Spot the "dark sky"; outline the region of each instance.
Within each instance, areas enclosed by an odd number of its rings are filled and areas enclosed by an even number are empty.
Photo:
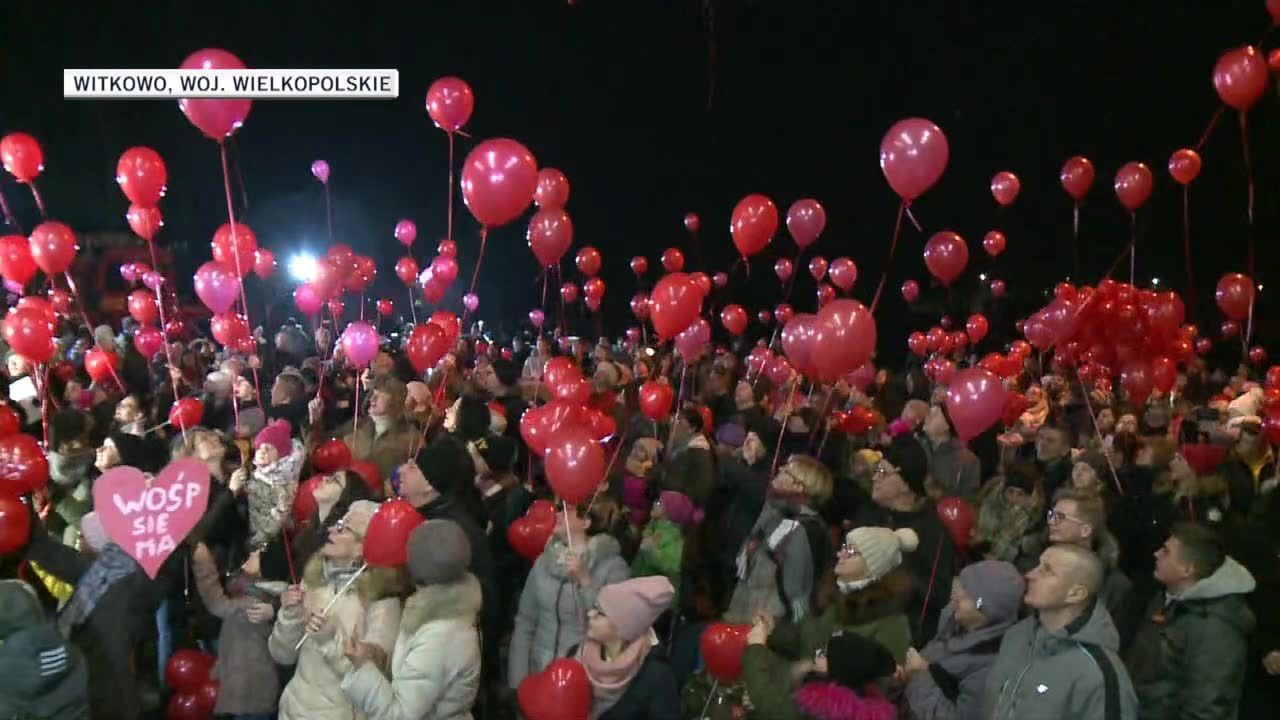
[[[422,109],[426,87],[439,75],[457,74],[472,84],[478,103],[469,130],[475,139],[503,135],[524,141],[542,165],[560,167],[571,179],[575,245],[595,244],[605,256],[606,315],[620,330],[635,283],[625,264],[637,252],[655,259],[669,245],[684,247],[692,269],[727,270],[734,252],[726,228],[731,207],[746,192],[766,192],[783,209],[806,195],[825,203],[830,222],[814,253],[852,256],[861,271],[855,294],[867,301],[884,266],[897,203],[877,167],[879,139],[894,121],[914,114],[934,120],[950,138],[951,160],[944,178],[914,207],[927,232],[955,229],[969,241],[971,260],[961,290],[974,288],[978,271],[993,271],[979,244],[985,230],[1001,228],[1010,242],[993,273],[1007,279],[1011,298],[990,314],[1011,319],[1041,300],[1043,290],[1070,272],[1070,203],[1056,180],[1063,160],[1079,152],[1093,159],[1099,176],[1082,214],[1082,276],[1095,281],[1128,239],[1128,220],[1111,193],[1112,174],[1124,161],[1145,160],[1156,174],[1156,195],[1139,214],[1138,274],[1184,288],[1180,192],[1165,170],[1170,152],[1196,142],[1217,105],[1209,74],[1220,52],[1262,37],[1269,24],[1262,0],[1195,2],[1086,0],[1037,3],[992,1],[614,0],[407,3],[271,2],[61,4],[9,0],[0,37],[0,132],[25,129],[44,143],[47,169],[38,182],[53,215],[81,230],[123,228],[125,200],[113,181],[116,158],[129,145],[148,144],[165,156],[170,174],[163,241],[188,250],[182,259],[192,267],[207,257],[207,240],[226,217],[216,145],[203,137],[166,101],[63,101],[60,91],[63,67],[176,67],[193,49],[224,47],[253,67],[399,68],[402,95],[397,101],[257,101],[234,146],[248,191],[247,221],[278,257],[327,245],[321,188],[307,172],[313,158],[332,165],[337,235],[380,261],[379,293],[401,302],[406,294],[389,269],[401,250],[390,234],[397,218],[412,217],[421,229],[415,255],[424,265],[444,231],[447,142]],[[1245,176],[1235,112],[1228,112],[1202,150],[1206,167],[1191,192],[1197,307],[1202,326],[1217,328],[1211,290],[1221,272],[1245,269]],[[482,317],[520,317],[537,302],[537,271],[520,221],[493,233],[481,280]],[[1256,231],[1260,269],[1272,262],[1276,223],[1276,101],[1271,90],[1249,117],[1258,199]],[[927,327],[935,314],[907,313],[895,289],[905,277],[927,278],[919,252],[927,235],[905,231],[879,316],[882,348],[902,346],[901,322]],[[782,232],[744,278],[740,270],[728,295],[752,311],[777,301],[772,259],[795,248]],[[991,174],[1008,168],[1022,177],[1022,195],[1011,209],[1000,211],[987,190]],[[461,284],[473,266],[477,226],[459,203],[455,236],[463,250]],[[6,176],[0,186],[29,227],[35,217],[27,193]],[[680,224],[690,209],[704,219],[697,249]],[[813,309],[813,283],[802,273],[792,304]]]

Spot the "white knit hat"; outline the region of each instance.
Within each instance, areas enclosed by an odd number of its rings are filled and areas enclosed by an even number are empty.
[[[878,580],[887,575],[901,564],[903,552],[912,552],[918,547],[919,539],[915,531],[908,528],[892,529],[881,527],[860,527],[852,530],[846,535],[846,543],[856,547],[866,563],[871,579]]]

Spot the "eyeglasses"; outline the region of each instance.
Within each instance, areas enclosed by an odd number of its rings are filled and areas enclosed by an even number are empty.
[[[851,559],[860,556],[861,554],[860,550],[855,546],[850,544],[846,544],[837,550],[836,557],[839,559]]]
[[[363,536],[355,531],[350,525],[345,517],[340,519],[334,524],[333,528],[337,533],[349,532],[358,539],[362,539]]]
[[[600,617],[607,617],[605,612],[604,612],[597,603],[590,608],[589,613],[595,616]]]
[[[1051,525],[1064,520],[1072,522],[1081,525],[1085,525],[1085,522],[1059,511],[1050,508],[1046,515],[1046,522]]]
[[[892,474],[900,474],[901,470],[887,462],[882,460],[876,466],[873,471],[874,478],[877,478]]]

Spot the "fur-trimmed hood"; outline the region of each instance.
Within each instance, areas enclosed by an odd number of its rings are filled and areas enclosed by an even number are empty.
[[[884,577],[867,587],[850,593],[842,593],[836,585],[834,573],[829,571],[824,578],[818,593],[816,608],[820,612],[834,605],[840,625],[860,625],[903,613],[911,597],[913,582],[910,572],[900,566]]]
[[[894,706],[883,698],[870,695],[863,697],[853,690],[836,682],[807,682],[792,695],[797,708],[807,716],[819,720],[893,720],[897,715]]]
[[[603,562],[612,558],[621,556],[621,546],[617,539],[606,533],[601,533],[589,537],[585,553],[586,563],[589,569],[594,570]],[[544,551],[552,562],[547,563],[547,570],[554,577],[561,580],[565,577],[562,559],[568,550],[568,545],[559,538],[553,535],[548,541]]]
[[[410,636],[427,623],[438,620],[461,620],[473,624],[482,606],[482,594],[479,582],[472,574],[466,573],[460,580],[450,583],[421,586],[406,600],[402,614],[401,625],[401,632]]]
[[[402,595],[405,589],[406,582],[400,571],[396,568],[368,567],[355,582],[352,588],[364,605],[389,597],[396,597]],[[309,560],[304,571],[303,584],[309,590],[317,590],[326,588],[336,593],[344,582],[333,587],[326,576],[323,556],[317,551]]]

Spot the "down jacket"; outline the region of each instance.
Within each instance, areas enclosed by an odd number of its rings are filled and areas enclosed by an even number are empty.
[[[913,720],[980,720],[989,671],[996,660],[1002,637],[1013,624],[1016,616],[1005,622],[995,623],[966,633],[954,619],[954,605],[948,605],[940,618],[938,635],[920,650],[922,657],[929,663],[928,671],[914,674],[906,687],[906,695]]]
[[[321,612],[350,576],[351,570],[336,569],[317,553],[308,563],[304,575],[304,599],[301,605],[281,608],[268,642],[271,657],[281,665],[296,665],[296,670],[279,701],[279,720],[364,720],[365,715],[354,707],[339,685],[351,664],[344,654],[346,641],[353,631],[358,631],[363,641],[378,646],[390,657],[393,650],[401,613],[394,570],[383,568],[368,568],[329,610],[326,627],[309,637],[299,650],[296,644],[303,638],[308,615]]]
[[[342,682],[342,690],[356,707],[370,720],[472,720],[471,710],[480,686],[480,642],[475,623],[482,604],[481,585],[472,574],[452,583],[422,586],[406,601],[391,663],[391,681],[373,663],[367,662],[347,673]]]
[[[1255,589],[1254,577],[1241,565],[1229,556],[1215,572],[1198,582],[1180,596],[1166,600],[1164,593],[1156,593],[1126,658],[1140,702],[1140,717],[1182,720],[1237,717],[1246,667],[1248,640],[1255,627],[1255,619],[1244,596]]]
[[[555,659],[564,655],[582,640],[586,614],[594,605],[600,587],[629,579],[629,568],[622,557],[619,542],[609,535],[601,534],[590,537],[584,558],[592,581],[590,586],[580,587],[565,574],[562,559],[567,549],[564,542],[553,536],[531,570],[521,595],[510,645],[508,683],[511,688],[516,688],[527,675],[541,671]]]

